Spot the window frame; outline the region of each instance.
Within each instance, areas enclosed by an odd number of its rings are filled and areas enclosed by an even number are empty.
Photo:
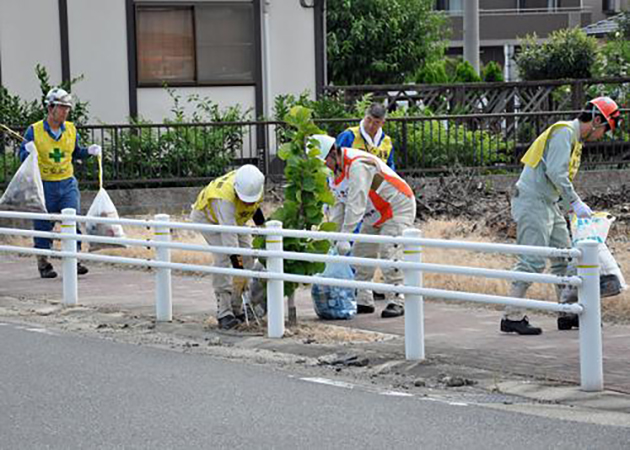
[[[204,1],[181,2],[171,1],[153,1],[145,2],[143,1],[135,2],[135,9],[134,22],[135,34],[134,39],[135,43],[134,47],[136,63],[136,88],[157,87],[164,87],[166,83],[170,87],[210,87],[233,86],[257,86],[260,68],[260,34],[255,32],[253,42],[255,59],[254,61],[251,80],[199,81],[198,76],[197,19],[196,6],[231,6],[238,4],[251,5],[254,23],[252,24],[255,31],[259,28],[256,25],[257,15],[255,10],[257,2],[254,0],[232,1],[209,1]],[[139,75],[140,56],[138,52],[139,43],[138,28],[138,15],[139,11],[144,10],[156,9],[159,8],[185,9],[192,8],[193,30],[193,39],[194,73],[195,81],[177,81],[173,82],[165,81],[141,81]]]

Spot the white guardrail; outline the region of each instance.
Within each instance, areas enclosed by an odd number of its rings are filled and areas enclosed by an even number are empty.
[[[567,249],[488,243],[480,243],[422,238],[420,230],[410,229],[398,237],[282,229],[282,222],[269,221],[264,228],[208,225],[170,221],[168,215],[160,214],[149,220],[76,216],[75,209],[64,209],[61,214],[47,214],[0,211],[0,218],[15,219],[52,220],[61,222],[61,233],[56,233],[0,227],[0,234],[58,239],[62,241],[62,250],[48,250],[6,245],[0,245],[0,252],[6,252],[61,257],[63,261],[63,304],[76,305],[78,301],[77,259],[151,267],[156,269],[156,321],[172,321],[171,269],[267,279],[268,337],[279,338],[284,335],[284,281],[299,283],[317,284],[400,293],[405,294],[405,348],[406,360],[425,360],[423,297],[429,297],[506,305],[543,310],[578,314],[580,318],[579,338],[580,350],[581,388],[586,391],[602,391],[603,385],[602,341],[597,243],[592,241],[579,242],[578,248]],[[578,286],[578,304],[561,304],[536,300],[427,288],[423,287],[423,272],[443,273],[553,284]],[[548,257],[577,258],[577,276],[560,276],[490,269],[422,263],[421,250],[426,247],[500,253],[534,255]],[[283,259],[347,263],[385,268],[394,267],[404,271],[404,284],[399,286],[379,283],[285,274],[283,268]],[[389,261],[377,259],[290,252],[283,251],[283,237],[342,240],[378,243],[395,243],[404,247],[404,261]],[[171,242],[171,229],[233,233],[266,236],[266,250],[234,248]],[[249,255],[267,260],[267,270],[263,272],[171,262],[171,249],[217,253]],[[77,234],[75,225],[79,223],[89,222],[154,228],[154,240],[127,239]],[[117,244],[155,248],[155,259],[144,259],[77,252],[77,241]]]

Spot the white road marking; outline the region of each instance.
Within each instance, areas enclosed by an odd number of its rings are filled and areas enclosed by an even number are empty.
[[[332,380],[324,378],[316,377],[308,377],[304,378],[299,378],[304,381],[321,384],[350,389],[354,389],[356,386],[353,384],[345,382]]]

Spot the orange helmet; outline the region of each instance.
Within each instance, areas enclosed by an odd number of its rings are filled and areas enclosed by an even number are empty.
[[[615,101],[610,98],[611,97],[603,96],[602,97],[598,97],[588,102],[588,105],[593,105],[601,114],[606,120],[609,126],[611,132],[614,132],[616,128],[621,121],[621,114],[618,106]]]

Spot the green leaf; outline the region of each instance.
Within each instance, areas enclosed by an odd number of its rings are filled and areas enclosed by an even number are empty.
[[[333,222],[325,222],[321,224],[319,228],[320,231],[331,232],[336,232],[337,230],[337,224]]]

